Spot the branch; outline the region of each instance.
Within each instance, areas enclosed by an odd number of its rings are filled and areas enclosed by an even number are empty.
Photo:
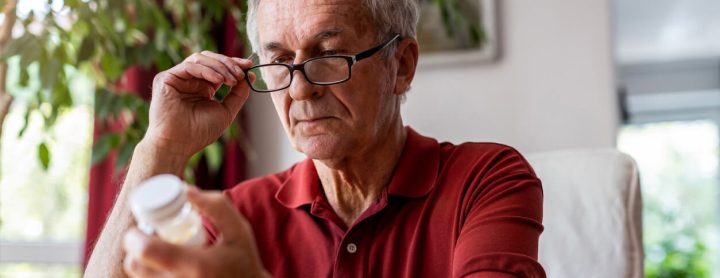
[[[2,26],[0,26],[0,53],[2,53],[11,36],[11,32],[16,20],[16,16],[15,12],[16,2],[15,0],[9,0],[3,9],[4,19]],[[2,128],[6,116],[8,112],[13,99],[11,95],[6,92],[7,63],[3,61],[0,64],[0,137],[2,134]]]
[[[4,18],[5,18],[3,25],[0,28],[0,46],[4,46],[9,39],[11,34],[12,28],[16,20],[16,16],[15,11],[17,1],[13,0],[9,0],[11,1],[7,1],[5,6],[3,9]]]
[[[6,45],[11,37],[12,29],[15,23],[16,19],[15,9],[17,2],[16,0],[9,0],[3,9],[4,19],[2,26],[0,26],[0,53],[3,52]],[[7,94],[5,90],[6,85],[7,69],[7,65],[4,61],[0,63],[0,95]],[[3,117],[4,119],[4,114],[0,113],[0,125],[2,122]],[[2,107],[0,107],[0,112],[3,112]],[[4,104],[1,100],[0,104]]]

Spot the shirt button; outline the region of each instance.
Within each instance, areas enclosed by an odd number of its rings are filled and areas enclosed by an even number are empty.
[[[357,251],[357,247],[356,244],[352,243],[351,243],[347,245],[347,251],[352,254],[353,254]]]

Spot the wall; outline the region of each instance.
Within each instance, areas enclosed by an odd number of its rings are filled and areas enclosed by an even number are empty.
[[[459,142],[468,141],[495,141],[514,146],[524,152],[530,152],[570,148],[614,147],[618,121],[614,88],[614,69],[611,46],[611,9],[609,0],[561,0],[531,1],[503,0],[499,8],[499,22],[501,37],[501,58],[492,64],[472,63],[430,67],[421,65],[403,109],[404,122],[423,134],[432,136],[443,141]],[[303,157],[291,148],[276,116],[269,97],[256,94],[252,96],[246,108],[252,120],[250,140],[257,154],[251,162],[250,175],[254,176],[283,169]]]

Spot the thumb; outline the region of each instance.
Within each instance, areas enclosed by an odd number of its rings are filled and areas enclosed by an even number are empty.
[[[238,210],[234,208],[229,199],[225,195],[218,191],[201,191],[194,187],[190,186],[187,191],[187,196],[192,205],[216,227],[219,233],[218,241],[235,242],[239,241],[251,234],[250,226],[246,219],[242,216]]]
[[[229,94],[223,99],[222,104],[230,111],[234,114],[237,114],[249,97],[250,89],[248,82],[243,82],[244,76],[242,77],[238,77],[239,81],[237,85],[231,88]],[[248,73],[248,81],[251,83],[255,81],[255,73]]]

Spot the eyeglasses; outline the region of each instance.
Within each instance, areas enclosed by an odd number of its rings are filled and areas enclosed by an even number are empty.
[[[292,65],[279,63],[273,63],[257,65],[246,70],[246,80],[253,91],[264,93],[272,92],[282,90],[288,88],[291,84],[293,80],[293,74],[296,70],[302,72],[305,78],[309,83],[317,85],[331,85],[345,82],[351,78],[352,66],[356,63],[371,56],[390,45],[401,36],[398,34],[386,42],[369,49],[353,55],[331,55],[313,58],[307,60],[299,64]],[[255,82],[251,83],[248,77],[248,72],[252,72],[258,77]]]

